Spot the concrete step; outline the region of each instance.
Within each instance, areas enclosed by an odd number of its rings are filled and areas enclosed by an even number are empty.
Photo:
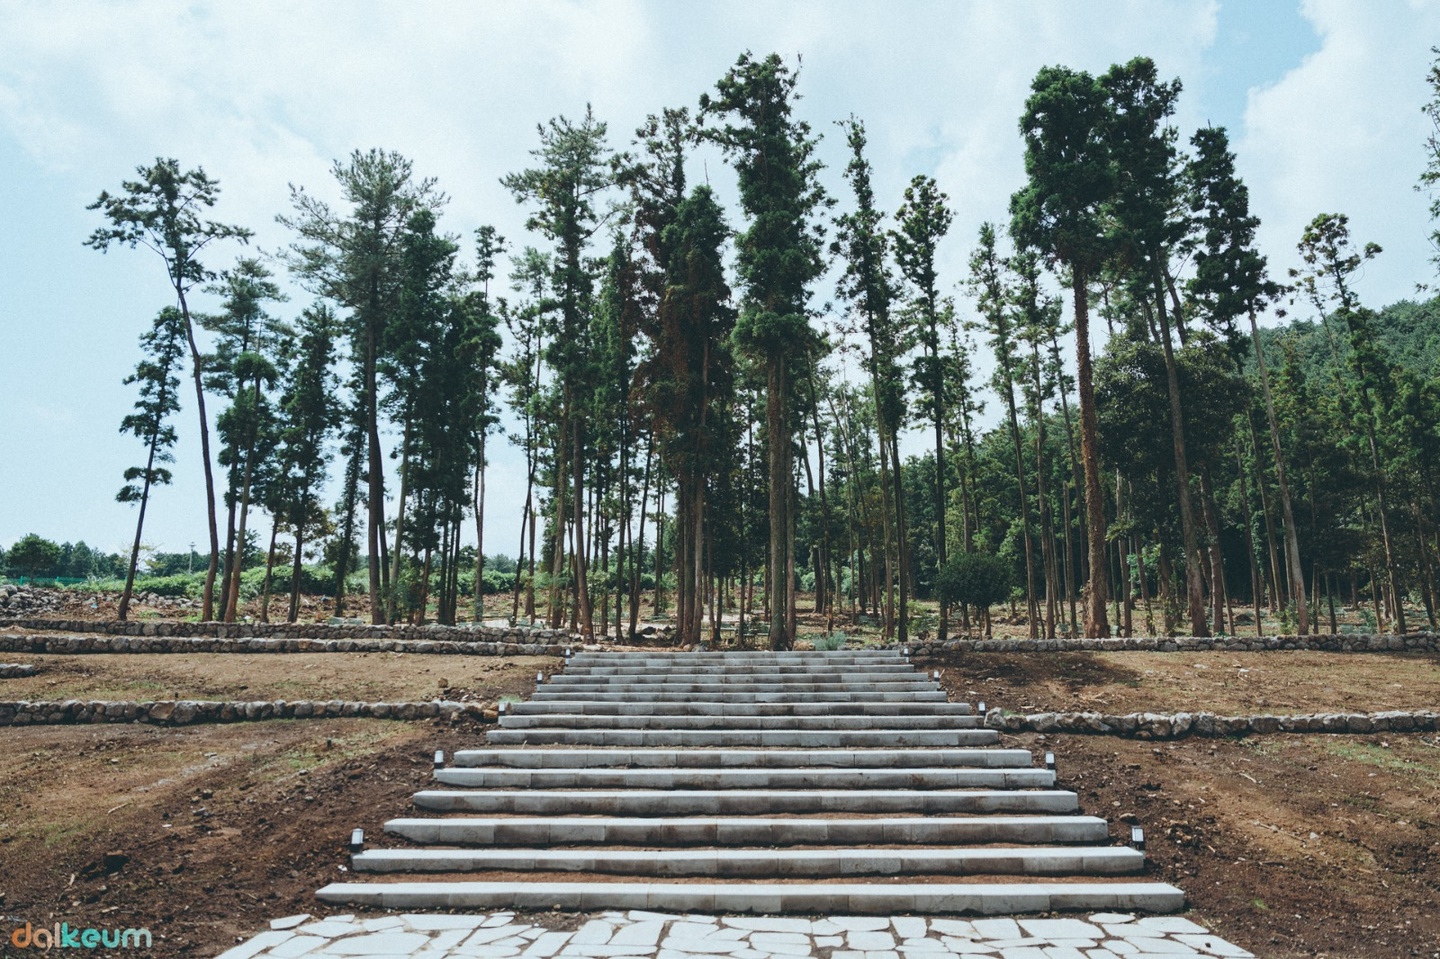
[[[922,730],[976,729],[984,722],[977,716],[943,716],[851,715],[787,716],[580,714],[564,713],[529,715],[515,715],[508,712],[499,719],[500,726],[506,729],[577,728],[591,730],[651,730],[863,730],[867,729]]]
[[[990,745],[999,742],[999,732],[989,729],[919,730],[877,729],[863,730],[688,730],[658,729],[627,730],[546,729],[494,729],[487,732],[485,741],[492,745],[556,745],[624,747],[769,747],[823,748],[876,747],[972,747]]]
[[[947,702],[946,692],[933,686],[915,691],[889,692],[843,691],[816,692],[812,691],[775,691],[759,692],[740,690],[714,690],[702,696],[689,692],[586,691],[540,686],[528,702],[559,702],[576,701],[599,702],[652,702],[685,703],[696,701],[731,703],[874,703]]]
[[[654,693],[711,694],[731,692],[742,693],[786,693],[804,695],[814,693],[845,693],[860,694],[862,699],[871,698],[870,693],[919,693],[936,691],[940,687],[933,681],[910,681],[885,683],[878,686],[862,680],[831,682],[767,682],[763,683],[687,682],[626,683],[598,682],[561,682],[563,674],[541,688],[556,691],[576,693],[620,693],[633,697]],[[707,695],[699,698],[711,698]]]
[[[759,674],[794,676],[848,672],[866,676],[888,674],[913,674],[920,671],[916,666],[899,661],[894,662],[798,664],[761,663],[753,664],[700,664],[696,663],[604,665],[572,664],[565,668],[563,675],[583,675],[601,677],[688,675],[710,675],[743,676]]]
[[[865,845],[934,844],[969,845],[985,843],[1106,843],[1110,833],[1104,819],[1074,815],[994,816],[967,817],[779,818],[748,817],[720,818],[583,818],[527,817],[407,818],[389,820],[385,831],[420,844],[499,846],[644,845],[684,846],[689,845],[722,846]]]
[[[870,769],[747,769],[731,768],[659,769],[552,769],[448,768],[434,771],[435,781],[445,785],[477,789],[638,789],[650,790],[801,789],[1051,789],[1055,784],[1055,772],[1045,769],[924,768]]]
[[[940,767],[1021,768],[1030,767],[1034,757],[1028,750],[991,748],[973,749],[842,749],[820,750],[774,749],[614,749],[506,748],[456,751],[449,760],[452,767],[577,768],[783,768],[806,767],[845,768],[881,768],[923,766]]]
[[[733,652],[692,652],[649,649],[643,652],[578,652],[569,659],[576,664],[626,665],[637,662],[641,665],[672,662],[781,662],[850,662],[856,659],[869,662],[901,661],[905,656],[897,649],[793,649],[779,652],[772,649],[739,649]]]
[[[1063,814],[1077,811],[1076,793],[1064,790],[1008,790],[982,789],[940,790],[856,789],[791,791],[787,790],[593,790],[573,791],[532,789],[510,790],[431,790],[422,790],[413,795],[415,806],[435,811],[533,815],[688,816],[745,815],[812,813],[890,814],[909,813],[952,813]]]
[[[318,890],[317,897],[327,903],[393,909],[496,909],[594,911],[613,909],[639,909],[676,912],[783,914],[871,914],[886,915],[958,913],[1006,915],[1075,911],[1172,912],[1184,909],[1184,893],[1167,883],[1093,882],[1067,883],[693,883],[619,883],[415,882],[335,883]]]
[[[556,685],[595,685],[634,686],[688,684],[702,684],[732,686],[748,686],[774,684],[803,686],[842,683],[865,688],[873,687],[883,688],[926,680],[929,676],[912,668],[894,672],[873,672],[865,668],[854,667],[792,674],[772,671],[754,672],[737,672],[722,670],[710,673],[696,672],[643,673],[632,675],[597,675],[584,672],[561,672],[550,677],[546,683]]]
[[[507,709],[508,715],[534,715],[560,713],[591,715],[648,715],[661,716],[696,715],[719,716],[857,716],[876,715],[899,716],[963,716],[972,714],[972,707],[967,703],[932,702],[916,703],[910,702],[886,703],[864,702],[833,703],[819,702],[765,703],[739,703],[700,701],[665,703],[645,702],[641,703],[576,700],[560,701],[533,701],[510,704]]]
[[[965,849],[924,848],[675,850],[669,849],[575,850],[514,849],[380,849],[364,851],[351,857],[354,872],[575,872],[663,877],[768,878],[822,878],[869,875],[953,875],[1095,876],[1130,875],[1143,871],[1145,856],[1136,850],[1120,847],[1032,847]]]

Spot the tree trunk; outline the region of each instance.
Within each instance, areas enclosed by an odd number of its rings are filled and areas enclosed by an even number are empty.
[[[789,409],[788,374],[785,357],[773,354],[767,358],[767,457],[769,469],[769,501],[770,521],[769,566],[772,585],[769,597],[769,622],[768,638],[770,649],[779,651],[791,649],[788,596],[792,588],[784,579],[790,567],[789,544],[789,492],[791,481],[788,456],[790,443],[788,415]]]
[[[1296,606],[1300,635],[1308,635],[1310,631],[1309,618],[1297,532],[1281,446],[1278,424],[1269,383],[1268,375],[1254,310],[1248,313],[1256,359],[1266,410],[1281,502],[1287,564],[1291,596]]]
[[[1170,339],[1169,315],[1163,292],[1157,285],[1155,303],[1160,324],[1161,342],[1165,362],[1177,490],[1184,548],[1184,565],[1188,611],[1192,635],[1202,637],[1210,635],[1205,608],[1198,533],[1191,498],[1189,470],[1184,433],[1182,400],[1179,392],[1178,373]]]
[[[1077,379],[1081,424],[1081,457],[1084,469],[1090,578],[1085,603],[1085,632],[1089,638],[1107,638],[1109,634],[1106,606],[1108,596],[1107,565],[1105,557],[1106,521],[1099,469],[1098,429],[1088,328],[1088,291],[1084,271],[1072,265],[1072,287],[1075,303],[1075,330],[1077,346]]]
[[[212,621],[214,617],[214,586],[217,573],[220,549],[215,499],[215,488],[210,449],[209,428],[202,377],[203,361],[196,342],[192,322],[183,288],[177,279],[176,285],[177,293],[185,323],[186,335],[192,361],[192,374],[196,395],[207,502],[207,516],[210,547],[210,556],[202,593],[202,621]]]

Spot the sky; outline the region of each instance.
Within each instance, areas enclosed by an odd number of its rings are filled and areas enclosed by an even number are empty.
[[[834,123],[853,114],[866,122],[878,200],[893,211],[913,175],[934,175],[957,213],[941,255],[941,280],[966,312],[973,307],[959,286],[980,223],[1005,220],[1008,198],[1024,180],[1017,121],[1036,70],[1052,63],[1098,72],[1142,54],[1185,85],[1175,119],[1182,141],[1203,124],[1227,126],[1273,272],[1282,279],[1304,227],[1319,212],[1346,212],[1356,239],[1382,245],[1356,287],[1368,304],[1381,306],[1409,296],[1432,276],[1427,200],[1412,188],[1424,166],[1426,74],[1440,31],[1440,0],[1101,0],[1080,4],[1049,0],[642,2],[378,2],[13,2],[0,3],[0,546],[30,533],[122,552],[134,534],[134,507],[114,501],[125,468],[142,462],[141,443],[117,429],[136,397],[122,382],[139,358],[138,337],[159,309],[174,301],[160,259],[143,249],[98,253],[82,245],[101,220],[85,206],[161,155],[204,170],[222,185],[214,218],[254,230],[253,247],[215,246],[205,262],[218,271],[243,254],[280,252],[292,239],[275,218],[289,210],[291,184],[335,200],[331,164],[356,149],[395,149],[450,197],[441,228],[466,238],[491,223],[516,246],[540,242],[523,231],[525,212],[499,183],[503,175],[529,166],[538,124],[558,115],[579,118],[589,103],[619,150],[648,113],[698,102],[743,52],[779,53],[801,69],[797,113],[822,134],[823,183],[846,209],[844,137]],[[174,485],[154,493],[144,541],[160,549],[182,550],[207,538],[197,419],[190,398],[179,416]],[[487,482],[488,552],[514,553],[525,476],[519,452],[496,441]],[[732,173],[717,154],[699,151],[689,176],[714,184],[740,228]],[[291,317],[310,303],[308,293],[286,281],[291,298],[275,312]],[[817,307],[835,298],[828,280],[815,291]],[[195,309],[214,308],[214,297],[199,296]]]

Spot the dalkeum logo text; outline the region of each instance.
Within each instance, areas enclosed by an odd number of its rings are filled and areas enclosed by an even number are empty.
[[[9,943],[19,949],[38,949],[47,951],[51,949],[140,948],[152,948],[152,934],[147,928],[111,929],[84,928],[72,927],[66,922],[56,923],[52,928],[35,928],[28,922],[23,926],[15,928],[9,936]]]

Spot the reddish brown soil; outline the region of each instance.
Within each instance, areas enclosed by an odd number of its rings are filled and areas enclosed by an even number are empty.
[[[346,876],[346,840],[357,825],[376,838],[385,819],[410,813],[409,795],[429,779],[431,753],[480,743],[482,727],[356,719],[166,728],[135,726],[48,727],[0,730],[6,758],[0,777],[0,932],[22,922],[149,927],[155,935],[155,956],[212,955],[278,916],[319,909],[313,890]],[[1191,740],[1159,745],[1099,737],[1014,737],[1013,744],[1057,753],[1062,784],[1079,792],[1083,811],[1112,818],[1117,841],[1132,819],[1148,830],[1154,876],[1185,888],[1198,921],[1261,956],[1404,957],[1440,954],[1440,920],[1433,906],[1440,893],[1440,746],[1434,736],[1267,736],[1238,741]],[[944,667],[960,699],[979,682],[990,702],[1012,708],[1068,706],[1074,693],[1105,698],[1110,710],[1204,708],[1230,694],[1189,657],[1153,655],[1144,660],[1008,656]],[[1351,656],[1316,664],[1286,653],[1239,656],[1261,687],[1244,691],[1268,699],[1277,711],[1293,704],[1352,703],[1398,681],[1401,689],[1374,709],[1414,705],[1406,676],[1434,673],[1434,660]],[[1293,693],[1296,677],[1319,670],[1330,693]],[[496,696],[503,685],[478,673],[471,682],[477,695]],[[1161,675],[1200,677],[1192,688],[1173,689]],[[119,665],[131,657],[97,656],[88,660]],[[309,659],[274,657],[290,670]],[[1183,703],[1166,702],[1161,689],[1186,697]]]

